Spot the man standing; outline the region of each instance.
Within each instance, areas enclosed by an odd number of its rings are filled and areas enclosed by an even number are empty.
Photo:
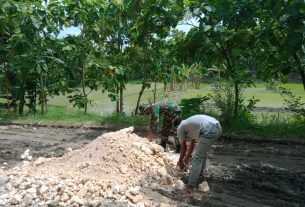
[[[185,120],[180,123],[178,127],[177,132],[179,139],[181,145],[180,156],[177,166],[181,169],[185,169],[188,164],[190,158],[194,149],[196,141],[198,141],[198,145],[193,158],[188,183],[185,189],[185,194],[191,195],[193,193],[193,189],[197,182],[201,172],[206,166],[206,161],[207,153],[212,144],[220,137],[222,133],[222,129],[219,121],[212,117],[205,115],[194,115]],[[186,141],[190,141],[188,148],[186,142]]]

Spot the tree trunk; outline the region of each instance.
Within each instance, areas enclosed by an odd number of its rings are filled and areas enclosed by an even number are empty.
[[[82,56],[81,60],[82,66],[81,70],[82,68],[82,79],[81,83],[82,81],[82,86],[83,98],[85,98],[86,100],[84,104],[85,115],[86,114],[87,114],[87,98],[88,98],[86,93],[85,86],[85,79],[84,81],[85,77],[85,66],[84,59]]]
[[[45,111],[44,108],[44,102],[45,102],[44,98],[45,100],[44,95],[44,82],[42,74],[40,75],[41,87],[41,96],[40,94],[41,98],[41,114],[43,115]]]
[[[4,60],[3,64],[5,77],[5,87],[7,102],[7,109],[9,114],[10,112],[10,104],[8,92],[8,86],[9,88],[8,83],[8,77],[6,69],[6,63]]]
[[[19,105],[19,115],[21,115],[22,116],[24,111],[25,99],[25,90],[23,86],[21,93],[21,95],[19,99],[20,100]]]
[[[120,98],[116,100],[116,113],[120,113]],[[116,88],[116,93],[119,94],[119,85],[117,85]]]
[[[238,113],[239,98],[239,87],[238,83],[234,83],[235,98],[234,105],[234,117],[237,117]]]
[[[146,83],[142,83],[142,87],[139,93],[138,99],[137,102],[135,111],[135,115],[137,115],[138,111],[138,106],[139,108],[140,101],[145,89],[146,89],[147,85]]]
[[[123,114],[124,113],[123,108],[123,88],[120,84],[120,113]]]
[[[158,83],[154,82],[154,88],[153,99],[153,103],[156,103],[156,94],[157,88],[157,84]]]
[[[34,107],[34,117],[36,115],[36,111],[37,99],[37,85],[35,82],[35,86],[33,94],[34,95],[33,100],[34,98],[34,105],[33,103]]]
[[[304,90],[305,92],[305,73],[303,67],[302,69],[302,64],[297,54],[295,52],[294,55],[293,55],[296,62],[298,66],[298,70],[300,74],[303,85]]]
[[[45,105],[45,112],[49,111],[48,110],[47,101],[48,103],[47,97],[45,92],[44,100],[45,99],[44,103]],[[45,75],[45,81],[44,82],[46,88],[47,86],[47,79]],[[35,95],[36,97],[36,93],[35,91]],[[36,89],[35,90],[36,92]]]

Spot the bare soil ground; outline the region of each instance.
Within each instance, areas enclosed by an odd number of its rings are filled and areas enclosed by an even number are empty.
[[[201,181],[206,180],[209,184],[211,192],[207,194],[203,194],[192,198],[182,199],[166,191],[156,189],[144,188],[142,193],[152,200],[156,199],[165,203],[175,203],[176,206],[301,206],[305,206],[305,146],[304,142],[297,141],[267,140],[243,139],[243,137],[236,139],[226,137],[222,137],[213,147],[208,156],[207,171],[206,177],[201,179]],[[44,127],[8,125],[9,126],[0,126],[0,167],[9,168],[19,164],[21,161],[20,157],[26,149],[30,149],[33,159],[40,157],[58,157],[66,153],[68,148],[78,149],[89,143],[101,134],[111,131],[117,130],[113,128],[106,129],[106,128],[101,129],[57,127]],[[145,136],[145,130],[141,129],[135,129],[135,133],[143,137]],[[182,180],[187,181],[187,174],[182,174]]]

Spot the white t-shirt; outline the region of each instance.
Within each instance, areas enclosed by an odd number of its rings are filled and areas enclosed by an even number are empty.
[[[219,124],[219,121],[212,117],[205,115],[194,115],[185,120],[182,121],[178,127],[177,132],[179,139],[198,139],[198,136],[200,131],[204,133],[205,134],[209,134],[212,129],[213,129],[215,125]]]

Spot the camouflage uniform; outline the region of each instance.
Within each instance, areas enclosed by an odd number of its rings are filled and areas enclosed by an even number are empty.
[[[167,141],[170,134],[171,134],[172,130],[172,123],[175,118],[180,115],[180,110],[178,107],[174,106],[170,106],[165,104],[161,104],[160,106],[159,104],[160,110],[160,116],[163,116],[162,130],[161,132],[162,138],[160,139]],[[174,131],[176,131],[175,129]]]
[[[151,114],[151,119],[150,128],[155,135],[157,132],[158,120],[159,116],[163,116],[163,121],[161,129],[161,136],[162,134],[161,141],[161,145],[165,148],[168,138],[172,131],[172,127],[173,125],[172,123],[174,119],[178,116],[179,116],[181,111],[179,107],[174,105],[170,105],[166,103],[162,103],[158,104],[155,104],[150,106],[145,109],[144,110],[144,114]],[[176,139],[176,135],[175,138],[176,144],[178,144]],[[175,128],[173,131],[176,133],[176,132]]]

